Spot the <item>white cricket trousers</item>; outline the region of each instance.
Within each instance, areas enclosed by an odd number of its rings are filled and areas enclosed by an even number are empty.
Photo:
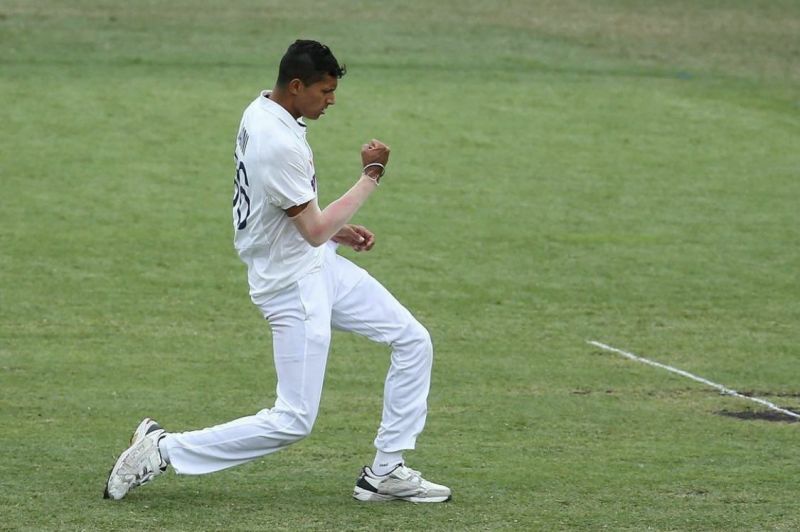
[[[174,470],[180,474],[205,474],[242,464],[280,450],[309,435],[318,413],[331,337],[331,328],[357,333],[377,342],[391,346],[391,363],[385,383],[382,418],[374,446],[384,452],[396,452],[414,448],[416,439],[425,424],[433,354],[429,332],[384,287],[364,270],[336,254],[334,245],[326,245],[324,266],[283,290],[255,302],[272,328],[274,359],[277,376],[277,397],[274,407],[224,424],[200,430],[181,433],[169,433],[163,441]]]

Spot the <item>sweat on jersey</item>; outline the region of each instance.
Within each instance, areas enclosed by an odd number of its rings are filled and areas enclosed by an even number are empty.
[[[322,267],[324,247],[312,247],[302,236],[284,210],[315,199],[317,195],[312,151],[306,140],[306,127],[301,120],[295,120],[285,108],[269,99],[270,91],[264,91],[244,110],[235,147],[236,168],[233,205],[234,245],[240,258],[247,265],[251,299],[277,291]]]

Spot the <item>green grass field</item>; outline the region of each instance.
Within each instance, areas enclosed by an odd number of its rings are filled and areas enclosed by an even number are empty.
[[[720,412],[764,412],[756,405],[586,344],[595,339],[799,410],[798,360],[800,337],[800,3],[792,0],[647,0],[330,2],[93,0],[0,0],[0,530],[798,530],[798,423],[736,419]],[[223,422],[272,405],[275,385],[269,329],[248,299],[245,269],[231,247],[232,145],[242,111],[260,89],[271,87],[282,51],[298,36],[326,41],[348,68],[334,109],[309,129],[324,204],[339,196],[358,177],[360,144],[376,136],[392,146],[391,172],[356,219],[376,231],[378,243],[369,255],[343,252],[371,271],[430,328],[437,350],[427,427],[408,463],[454,490],[454,501],[443,505],[361,505],[349,497],[360,466],[371,461],[388,358],[384,349],[355,336],[335,335],[319,421],[312,436],[288,450],[232,470],[201,477],[165,476],[116,503],[100,498],[107,472],[141,417],[153,416],[170,430],[187,430]]]

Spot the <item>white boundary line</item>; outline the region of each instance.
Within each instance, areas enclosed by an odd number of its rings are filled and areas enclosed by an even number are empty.
[[[607,345],[590,339],[587,343],[608,351],[614,352],[634,361],[640,362],[672,372],[712,387],[718,390],[723,394],[732,396],[748,400],[758,403],[766,407],[796,419],[800,420],[800,414],[782,408],[769,401],[760,398],[743,395],[734,390],[695,375],[683,370],[642,357]]]

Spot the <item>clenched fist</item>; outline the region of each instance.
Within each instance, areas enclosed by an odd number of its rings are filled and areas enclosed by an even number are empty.
[[[374,139],[369,143],[363,145],[361,149],[362,166],[366,166],[373,163],[379,163],[385,167],[388,163],[390,151],[389,147],[376,139]],[[376,178],[382,174],[381,168],[376,166],[377,167],[371,167],[366,171],[371,177]]]

